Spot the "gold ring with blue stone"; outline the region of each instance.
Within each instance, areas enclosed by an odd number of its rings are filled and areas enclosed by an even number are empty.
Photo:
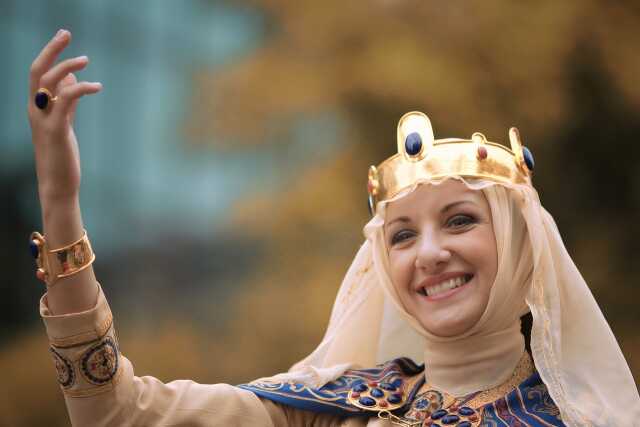
[[[42,110],[46,110],[50,104],[54,103],[58,98],[57,96],[53,96],[49,90],[45,88],[39,88],[36,93],[34,97],[34,102],[37,108]]]

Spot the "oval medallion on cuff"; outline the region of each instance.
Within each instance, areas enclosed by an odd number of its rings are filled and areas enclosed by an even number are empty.
[[[107,337],[98,344],[86,351],[81,360],[81,371],[85,379],[91,383],[97,385],[102,385],[110,381],[116,375],[118,368],[118,352],[117,347],[114,341],[111,337]]]
[[[71,362],[59,353],[52,347],[50,347],[50,351],[52,356],[57,374],[57,380],[60,385],[65,389],[70,387],[74,384],[75,380],[75,374]]]

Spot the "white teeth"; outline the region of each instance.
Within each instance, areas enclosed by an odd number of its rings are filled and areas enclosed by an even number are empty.
[[[466,276],[461,276],[454,278],[450,279],[430,287],[423,289],[423,292],[428,296],[433,296],[438,294],[458,287],[462,285],[467,282]]]

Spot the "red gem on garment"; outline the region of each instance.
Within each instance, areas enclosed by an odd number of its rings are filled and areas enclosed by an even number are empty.
[[[473,422],[477,421],[478,419],[477,415],[471,415],[473,416],[469,416],[469,420]]]
[[[370,382],[367,384],[371,387],[377,387],[378,385],[378,383],[374,381]]]
[[[433,425],[433,421],[431,420],[426,420],[425,422],[424,420],[423,426],[429,427]]]
[[[36,272],[36,275],[39,280],[44,281],[45,281],[45,275],[46,277],[44,270],[40,269],[39,268]]]
[[[360,393],[356,392],[353,392],[351,395],[352,398],[358,398],[360,397]]]
[[[487,150],[485,147],[481,146],[479,146],[477,150],[477,153],[478,159],[483,160],[487,158],[488,154]]]
[[[379,406],[384,408],[388,406],[388,403],[385,401],[383,400],[378,403]]]

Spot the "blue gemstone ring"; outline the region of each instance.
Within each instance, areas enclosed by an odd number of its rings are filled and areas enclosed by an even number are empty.
[[[34,102],[37,108],[42,110],[46,110],[49,105],[57,100],[57,95],[55,98],[50,91],[45,88],[39,88],[36,93],[34,97]]]

